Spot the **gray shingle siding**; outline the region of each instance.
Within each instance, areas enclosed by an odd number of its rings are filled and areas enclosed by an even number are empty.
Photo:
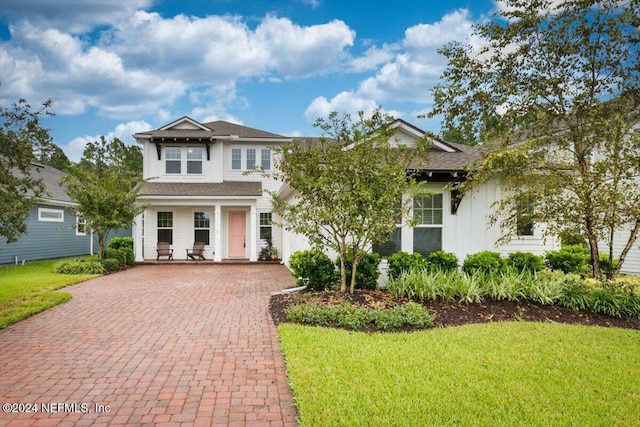
[[[88,233],[84,235],[76,235],[75,225],[76,215],[70,208],[43,204],[39,204],[32,209],[26,222],[27,226],[27,234],[21,236],[17,242],[7,244],[5,238],[0,237],[0,264],[13,264],[17,256],[20,263],[23,260],[29,261],[34,260],[86,255],[91,253],[91,237]],[[64,210],[64,222],[38,221],[38,208]],[[129,230],[118,230],[117,234],[112,232],[109,237],[131,235]],[[97,236],[94,236],[94,253],[97,253],[98,247]]]

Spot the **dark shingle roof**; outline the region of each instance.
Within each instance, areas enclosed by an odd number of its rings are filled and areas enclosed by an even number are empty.
[[[66,185],[61,184],[62,178],[66,176],[66,173],[52,167],[36,163],[32,163],[31,170],[31,176],[35,179],[41,179],[46,191],[40,198],[43,200],[57,201],[67,203],[72,203],[72,201],[66,193]],[[12,172],[17,176],[22,176],[22,173],[16,169]],[[33,196],[33,194],[30,190],[27,194],[29,196]]]
[[[433,148],[427,150],[425,158],[421,165],[421,169],[428,171],[461,171],[472,165],[481,159],[480,150],[476,147],[447,142],[446,144],[458,150],[454,152],[448,152]]]
[[[134,137],[171,138],[201,138],[206,139],[235,136],[242,138],[279,139],[287,139],[288,137],[224,121],[216,121],[205,123],[199,123],[199,125],[207,129],[181,129],[177,128],[165,129],[160,129],[144,132],[136,133]],[[191,119],[185,117],[185,119],[195,122]]]
[[[140,196],[204,196],[262,196],[262,186],[260,182],[235,181],[224,181],[219,183],[191,183],[151,182],[147,182],[140,191]]]

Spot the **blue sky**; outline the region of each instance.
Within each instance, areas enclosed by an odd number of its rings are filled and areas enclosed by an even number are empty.
[[[44,121],[54,139],[74,162],[79,159],[86,142],[117,136],[127,143],[134,143],[131,134],[159,127],[185,115],[199,121],[225,120],[288,136],[318,136],[312,122],[332,111],[346,112],[369,111],[377,106],[424,129],[439,132],[439,120],[416,119],[418,114],[428,111],[432,100],[430,91],[446,65],[436,50],[448,41],[469,39],[472,25],[486,19],[501,6],[493,0],[401,1],[373,0],[305,0],[279,1],[235,0],[0,0],[0,103],[5,106],[23,97],[34,106],[51,97],[55,116]]]

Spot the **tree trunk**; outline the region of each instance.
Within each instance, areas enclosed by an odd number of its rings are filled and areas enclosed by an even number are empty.
[[[597,280],[602,280],[602,275],[599,263],[599,256],[598,245],[597,240],[595,234],[588,230],[588,237],[590,248],[591,257],[591,261],[593,269],[593,278]]]
[[[621,254],[617,266],[613,270],[611,277],[612,280],[615,280],[617,277],[629,251],[637,239],[640,229],[640,219],[635,221],[635,223],[633,228],[630,233],[628,240]]]
[[[352,263],[351,275],[350,292],[352,294],[353,294],[355,290],[356,278],[356,273],[358,262],[359,260],[354,259]]]
[[[99,259],[104,259],[105,253],[105,249],[104,245],[105,239],[105,235],[101,233],[98,233],[99,256]]]
[[[345,259],[344,255],[340,255],[340,267],[341,281],[340,288],[341,292],[346,292],[346,272]]]

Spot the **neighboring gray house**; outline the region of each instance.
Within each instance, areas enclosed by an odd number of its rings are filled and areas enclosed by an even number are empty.
[[[34,175],[41,178],[46,190],[45,194],[31,211],[26,221],[27,229],[27,234],[20,236],[17,242],[7,243],[5,237],[0,237],[0,264],[11,264],[34,260],[78,256],[97,253],[98,249],[98,241],[73,210],[74,202],[67,196],[65,188],[60,182],[66,173],[51,167],[33,163]],[[131,236],[130,230],[120,230],[116,233],[110,234],[109,238],[117,236]]]

